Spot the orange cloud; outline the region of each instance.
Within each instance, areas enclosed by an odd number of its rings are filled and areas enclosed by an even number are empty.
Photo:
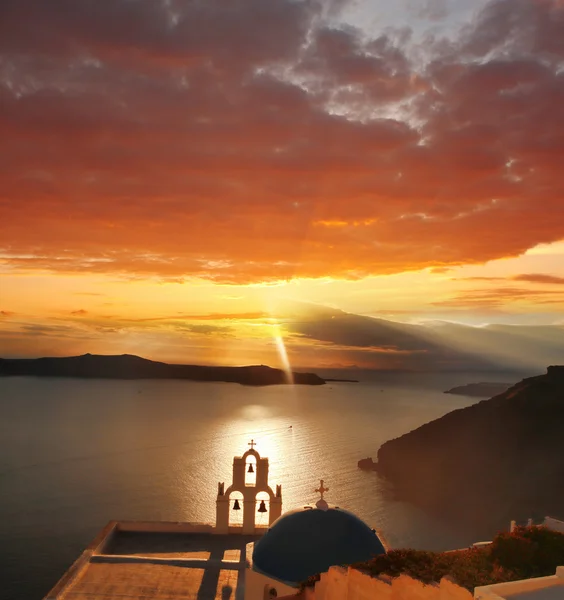
[[[510,302],[523,301],[538,304],[560,304],[564,306],[564,292],[559,290],[539,289],[532,290],[512,287],[502,287],[500,288],[484,289],[467,291],[460,293],[449,299],[431,303],[435,306],[448,307],[464,307],[468,308],[485,307],[501,307],[506,305]]]
[[[450,272],[451,270],[450,268],[446,267],[434,267],[431,269],[431,273],[436,274],[445,274]]]
[[[516,281],[523,281],[527,282],[544,284],[557,285],[564,285],[564,277],[560,277],[547,274],[522,274],[511,278]]]
[[[259,311],[253,312],[231,313],[190,314],[184,314],[172,315],[161,317],[155,317],[136,319],[124,319],[137,322],[158,321],[171,321],[175,320],[190,321],[207,321],[230,320],[238,320],[242,321],[251,320],[268,319],[272,317],[267,313]]]
[[[554,285],[564,285],[564,277],[562,277],[541,273],[532,273],[528,274],[520,274],[509,277],[501,277],[481,276],[461,278],[462,280],[471,281],[514,281]]]
[[[350,227],[369,226],[375,223],[377,221],[374,219],[366,219],[362,221],[353,221],[351,222],[335,220],[325,220],[317,221],[313,223],[314,226],[335,227]]]
[[[383,34],[370,38],[365,31],[335,24],[341,1],[332,3],[331,21],[316,0],[249,0],[234,2],[174,3],[174,15],[166,3],[117,1],[110,3],[20,0],[4,2],[0,8],[0,51],[4,57],[0,73],[0,133],[3,143],[0,165],[0,264],[9,269],[154,275],[171,279],[194,276],[224,283],[246,283],[331,275],[345,278],[481,262],[519,254],[536,245],[564,239],[562,211],[564,147],[559,126],[564,120],[563,45],[564,6],[554,0],[491,0],[455,42],[429,37],[416,54],[427,62],[415,65],[409,35]]]

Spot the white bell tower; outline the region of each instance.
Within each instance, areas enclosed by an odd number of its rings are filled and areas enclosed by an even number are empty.
[[[255,443],[253,439],[249,444],[251,448],[240,457],[234,457],[233,464],[233,482],[226,490],[223,482],[218,483],[218,494],[216,502],[216,533],[221,534],[234,533],[255,534],[256,513],[262,501],[257,501],[257,494],[264,492],[269,495],[269,526],[282,515],[282,498],[281,485],[276,485],[276,495],[268,484],[269,463],[267,458],[261,458],[259,454],[254,448]],[[229,499],[232,492],[240,492],[243,497],[243,527],[229,527],[229,512],[232,508]],[[256,477],[252,483],[246,482],[247,466],[251,474],[256,468]],[[256,463],[249,461],[249,457],[254,457]],[[253,471],[250,466],[254,465]]]

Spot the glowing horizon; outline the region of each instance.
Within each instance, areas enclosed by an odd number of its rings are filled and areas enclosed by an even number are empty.
[[[137,1],[94,4],[76,0],[59,19],[57,10],[41,0],[26,0],[0,9],[0,132],[3,142],[0,200],[0,356],[71,355],[85,353],[129,353],[172,362],[215,364],[269,363],[287,369],[310,365],[391,368],[424,364],[439,344],[426,329],[416,330],[427,342],[407,341],[396,324],[432,326],[436,320],[472,326],[529,326],[531,338],[554,350],[560,347],[542,327],[560,328],[564,320],[564,236],[561,125],[564,121],[561,32],[564,4],[556,0],[495,0],[435,2],[240,0],[229,10],[214,0],[206,3]],[[363,337],[355,329],[374,325],[356,318],[385,319],[393,323]],[[434,365],[453,362],[444,350]]]
[[[522,257],[448,270],[427,270],[351,281],[332,278],[295,280],[276,286],[224,286],[201,281],[181,283],[163,283],[156,280],[108,280],[99,275],[4,274],[5,287],[1,315],[0,356],[31,357],[51,355],[108,354],[136,354],[150,359],[178,363],[241,365],[266,363],[289,372],[296,368],[331,367],[399,368],[408,364],[409,348],[384,346],[378,349],[378,336],[361,348],[349,344],[338,331],[335,339],[325,339],[317,324],[334,322],[335,315],[362,315],[399,324],[430,325],[439,322],[476,326],[492,324],[563,327],[564,243],[536,248]],[[28,293],[35,287],[42,290],[41,294]]]

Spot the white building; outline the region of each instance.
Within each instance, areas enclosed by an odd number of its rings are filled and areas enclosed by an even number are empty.
[[[351,512],[327,505],[324,495],[328,490],[322,481],[317,491],[321,496],[315,506],[305,506],[282,515],[282,489],[279,485],[274,492],[269,484],[269,461],[258,453],[251,440],[250,447],[241,457],[234,457],[232,483],[228,486],[219,482],[216,503],[216,524],[156,522],[110,522],[46,596],[46,600],[107,600],[111,598],[122,600],[262,600],[297,595],[299,584],[310,576],[327,571],[332,565],[347,564],[366,560],[386,550],[377,533]],[[234,524],[229,516],[241,509],[243,517],[242,524]],[[268,526],[256,524],[256,514],[268,515]]]
[[[564,565],[557,568],[555,575],[510,582],[502,583],[481,587],[477,587],[474,592],[474,598],[477,600],[564,600]]]
[[[255,442],[251,440],[251,448],[240,457],[234,457],[232,483],[227,487],[219,482],[216,503],[216,524],[156,522],[110,522],[64,575],[44,600],[233,600],[366,600],[532,600],[564,600],[564,566],[551,576],[475,588],[474,594],[445,578],[439,583],[426,585],[404,574],[395,578],[370,576],[351,567],[340,567],[368,560],[375,555],[385,553],[386,549],[377,533],[352,513],[337,507],[330,507],[323,496],[328,490],[323,481],[315,491],[320,497],[315,506],[307,506],[282,514],[282,488],[277,485],[275,493],[269,485],[269,462],[254,449]],[[564,533],[564,523],[547,517],[543,525]],[[299,584],[317,573],[321,578],[313,585],[300,592]],[[256,514],[268,515],[268,525],[256,524]],[[242,510],[242,524],[235,524],[229,516]]]

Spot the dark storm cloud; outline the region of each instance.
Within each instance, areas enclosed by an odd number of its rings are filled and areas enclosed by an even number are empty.
[[[184,65],[197,64],[209,61],[215,66],[232,67],[243,64],[252,64],[292,57],[305,33],[312,18],[321,11],[321,4],[312,1],[290,2],[283,0],[234,0],[227,2],[220,0],[196,1],[118,0],[5,0],[0,7],[0,51],[18,55],[41,54],[75,58],[81,55],[116,60],[130,60],[141,63],[164,60]]]

